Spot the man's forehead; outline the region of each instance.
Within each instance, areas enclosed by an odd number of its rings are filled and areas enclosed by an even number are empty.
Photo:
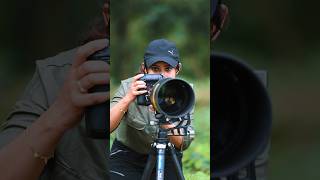
[[[151,65],[152,66],[162,66],[169,67],[167,66],[171,67],[171,65],[163,61],[159,60],[159,61]]]

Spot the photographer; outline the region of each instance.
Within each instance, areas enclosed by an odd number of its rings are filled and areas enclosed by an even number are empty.
[[[109,99],[109,92],[93,93],[89,93],[88,89],[93,86],[99,84],[109,84],[109,68],[107,62],[97,61],[87,61],[87,58],[92,54],[108,46],[109,28],[109,0],[104,1],[102,23],[97,25],[92,31],[87,40],[89,42],[80,47],[37,62],[36,72],[26,88],[22,96],[16,103],[13,110],[9,115],[4,125],[0,134],[0,179],[9,180],[30,180],[39,179],[43,180],[82,179],[106,179],[108,172],[106,172],[107,167],[107,163],[105,159],[105,149],[108,143],[104,140],[99,141],[86,137],[83,120],[83,113],[86,107],[104,102]]]
[[[156,121],[154,112],[152,107],[138,105],[136,100],[137,96],[146,93],[146,82],[139,80],[144,74],[139,74],[131,78],[121,81],[121,85],[116,92],[110,103],[110,134],[116,129],[116,138],[113,143],[110,155],[110,173],[111,179],[141,179],[142,174],[147,161],[148,154],[151,148],[151,144],[155,138],[158,127],[149,125],[150,120],[154,120]],[[175,78],[181,69],[181,65],[178,51],[174,43],[164,39],[158,39],[149,43],[146,49],[144,57],[144,63],[141,64],[140,73],[151,74],[161,74],[167,78]],[[181,166],[182,150],[185,150],[190,145],[192,138],[188,136],[170,136],[169,141],[175,146],[177,155]],[[173,163],[167,155],[165,162],[165,179],[176,179]],[[175,125],[169,124],[168,125],[164,125],[160,128],[171,128]]]

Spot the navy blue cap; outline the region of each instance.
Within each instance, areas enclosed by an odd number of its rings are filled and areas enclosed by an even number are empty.
[[[175,43],[172,42],[165,39],[158,39],[150,42],[145,51],[144,57],[144,61],[147,68],[148,68],[153,64],[160,61],[166,62],[168,64],[173,67],[175,67],[178,65],[179,61],[179,53],[177,48],[176,47]]]

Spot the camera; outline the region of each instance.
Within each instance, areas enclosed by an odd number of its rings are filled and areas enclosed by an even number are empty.
[[[146,83],[147,89],[146,87],[147,93],[140,95],[137,96],[137,101],[138,105],[150,106],[149,105],[151,104],[150,99],[150,93],[155,83],[164,78],[163,75],[159,74],[146,74],[138,80],[143,81]]]
[[[101,60],[107,62],[109,65],[110,63],[110,51],[109,53],[110,49],[106,47],[101,50],[95,52],[95,53],[88,57],[88,60]]]
[[[189,83],[181,79],[177,78],[166,78],[160,74],[146,74],[138,80],[146,82],[147,92],[144,94],[137,96],[137,104],[147,106],[151,104],[156,111],[156,113],[163,115],[168,118],[181,118],[188,114],[192,109],[195,103],[195,95],[193,89]]]
[[[85,111],[86,132],[89,137],[99,139],[104,139],[108,138],[109,124],[107,120],[109,119],[110,113],[109,111],[110,107],[110,102],[108,101],[103,103],[87,107]],[[110,65],[110,49],[107,47],[103,49],[96,52],[87,58],[88,61],[96,61],[98,60],[106,62]],[[97,85],[89,89],[89,93],[98,92],[106,92],[110,91],[110,87],[109,83],[107,84],[101,85]]]

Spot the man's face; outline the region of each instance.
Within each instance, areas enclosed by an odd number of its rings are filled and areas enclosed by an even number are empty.
[[[150,74],[161,74],[165,77],[168,78],[175,78],[178,70],[177,69],[162,61],[158,61],[160,62],[157,62],[153,64],[147,69],[147,73]]]

